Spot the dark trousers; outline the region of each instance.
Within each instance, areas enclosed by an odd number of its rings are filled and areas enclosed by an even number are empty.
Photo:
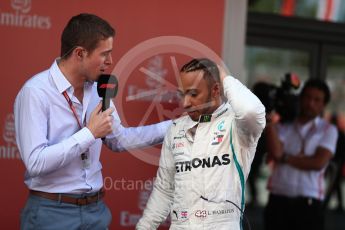
[[[301,197],[295,198],[291,198],[270,194],[268,203],[266,207],[264,215],[265,221],[265,230],[303,230],[307,229],[318,230],[324,230],[324,218],[322,206],[322,202],[318,200],[310,198]]]

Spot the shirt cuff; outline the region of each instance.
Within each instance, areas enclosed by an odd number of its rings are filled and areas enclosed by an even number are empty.
[[[87,127],[85,127],[73,135],[77,142],[80,146],[82,152],[86,151],[89,147],[91,145],[95,142],[95,138],[91,132]]]

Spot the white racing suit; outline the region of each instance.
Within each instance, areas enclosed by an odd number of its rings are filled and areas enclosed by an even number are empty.
[[[200,117],[199,122],[192,121],[188,115],[175,120],[168,131],[163,144],[159,167],[153,190],[142,217],[138,223],[136,229],[140,230],[157,229],[160,223],[164,221],[170,213],[171,223],[170,229],[200,229],[234,230],[241,229],[242,215],[244,208],[244,190],[245,184],[255,152],[258,140],[265,125],[265,109],[260,100],[235,78],[229,76],[224,79],[224,93],[228,101],[221,106],[211,115],[204,115]],[[197,128],[194,137],[191,132],[197,124]]]

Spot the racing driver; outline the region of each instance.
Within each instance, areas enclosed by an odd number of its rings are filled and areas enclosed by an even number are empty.
[[[205,58],[192,60],[180,69],[179,90],[181,97],[181,102],[188,115],[180,117],[173,122],[165,137],[154,187],[143,214],[136,227],[137,230],[157,229],[170,213],[171,221],[170,229],[199,229],[236,230],[242,229],[242,220],[245,202],[244,197],[244,188],[259,138],[265,126],[265,108],[258,98],[247,88],[236,79],[231,76],[226,76],[224,71],[219,69],[214,62]]]

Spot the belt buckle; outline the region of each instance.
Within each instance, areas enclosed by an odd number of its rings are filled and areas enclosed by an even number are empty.
[[[86,197],[81,197],[83,198],[77,198],[76,201],[76,205],[80,206],[88,204],[88,201]]]
[[[313,199],[312,198],[308,198],[307,200],[308,206],[311,206],[313,203]]]

